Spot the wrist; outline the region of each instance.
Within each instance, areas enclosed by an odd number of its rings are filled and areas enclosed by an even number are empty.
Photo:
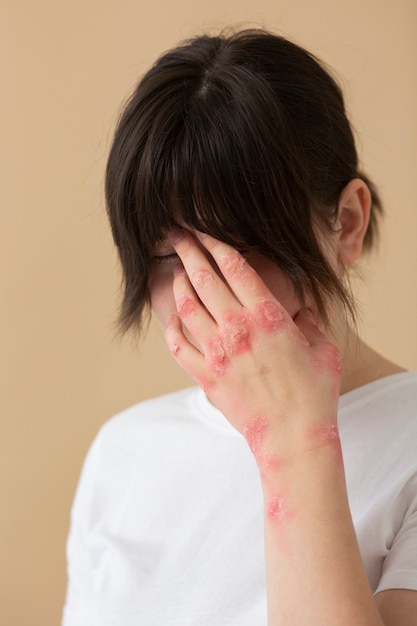
[[[343,467],[343,460],[340,439],[336,420],[323,424],[318,424],[308,427],[304,427],[299,433],[296,428],[291,428],[289,432],[285,433],[283,427],[278,430],[271,427],[267,420],[259,417],[248,423],[243,432],[249,446],[254,456],[262,478],[266,478],[282,471],[286,468],[301,461],[304,456],[312,457],[307,462],[314,462],[314,457],[312,453],[323,448],[331,450],[331,454],[339,466]]]

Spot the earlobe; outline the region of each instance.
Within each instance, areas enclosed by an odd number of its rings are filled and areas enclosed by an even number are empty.
[[[357,178],[350,181],[342,191],[339,198],[337,227],[339,232],[338,239],[338,255],[339,263],[344,266],[350,266],[360,257],[362,250],[364,237],[368,226],[372,200],[370,190],[363,180]]]

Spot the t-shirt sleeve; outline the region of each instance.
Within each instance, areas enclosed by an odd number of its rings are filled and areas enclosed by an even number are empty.
[[[376,593],[390,589],[400,589],[417,590],[417,475],[415,475],[413,480],[409,481],[407,487],[408,499],[410,503],[399,530],[384,561],[381,578]]]

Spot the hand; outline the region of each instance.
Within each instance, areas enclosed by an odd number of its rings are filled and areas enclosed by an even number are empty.
[[[233,248],[207,235],[196,233],[198,244],[189,231],[181,230],[171,234],[171,242],[182,262],[175,268],[174,293],[178,314],[168,321],[166,339],[171,352],[181,366],[203,389],[212,402],[247,439],[258,461],[265,464],[268,459],[289,458],[312,448],[338,440],[336,424],[341,375],[339,353],[315,325],[311,311],[302,309],[292,319],[246,260]]]

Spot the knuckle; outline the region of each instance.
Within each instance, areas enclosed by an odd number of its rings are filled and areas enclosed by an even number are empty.
[[[241,276],[250,270],[250,267],[248,263],[245,258],[240,255],[237,251],[228,251],[222,255],[221,260],[223,268],[225,272],[228,276],[232,278]]]
[[[268,298],[263,298],[257,305],[255,309],[255,320],[258,326],[267,331],[274,331],[280,328],[286,320],[283,307],[278,302]]]
[[[219,336],[215,336],[209,340],[207,350],[207,354],[208,364],[210,368],[215,374],[219,375],[223,375],[225,371],[227,364],[228,359],[226,353],[222,340]]]
[[[250,350],[251,344],[251,339],[250,324],[246,315],[230,311],[225,313],[221,333],[222,340],[228,354],[235,356],[241,354]]]
[[[190,276],[192,283],[197,289],[212,288],[215,284],[215,277],[213,272],[209,270],[200,268],[192,271]]]

